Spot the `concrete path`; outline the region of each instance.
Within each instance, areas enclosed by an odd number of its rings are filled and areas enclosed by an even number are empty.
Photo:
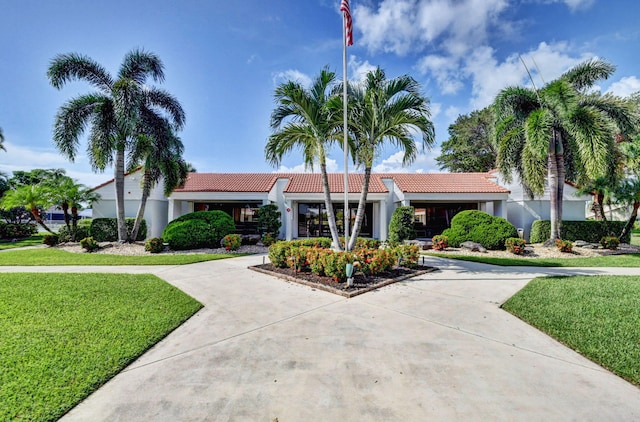
[[[63,421],[274,421],[425,421],[429,420],[580,421],[640,421],[640,390],[503,311],[498,306],[538,274],[637,274],[638,269],[580,269],[508,268],[430,258],[427,263],[442,269],[350,299],[344,298],[247,270],[246,266],[262,262],[262,258],[254,256],[174,267],[107,267],[108,272],[153,272],[207,305],[201,311],[65,416]],[[19,268],[1,267],[0,271],[100,271],[95,267]]]

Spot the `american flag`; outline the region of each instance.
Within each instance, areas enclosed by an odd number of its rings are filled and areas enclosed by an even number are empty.
[[[353,45],[352,22],[351,14],[350,11],[349,0],[341,0],[340,11],[344,13],[345,18],[346,22],[346,45],[349,46]]]

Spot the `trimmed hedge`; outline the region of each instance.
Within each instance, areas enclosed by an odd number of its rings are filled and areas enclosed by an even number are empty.
[[[86,238],[91,236],[90,231],[90,226],[86,225],[78,225],[76,233],[76,241]],[[69,229],[65,226],[61,226],[58,230],[58,237],[60,243],[67,242],[71,241],[71,234]]]
[[[3,221],[0,221],[0,238],[4,239],[23,238],[28,237],[38,232],[36,224],[32,223],[22,223],[18,224],[14,223],[7,223]]]
[[[89,232],[96,242],[114,242],[119,240],[118,237],[117,218],[94,218],[91,222]],[[137,238],[134,240],[141,241],[147,237],[147,227],[146,220],[143,219],[141,223]],[[130,235],[135,222],[135,218],[126,218],[127,233]],[[81,238],[78,234],[77,238]]]
[[[186,214],[170,222],[163,232],[162,238],[168,243],[171,249],[176,250],[182,250],[202,248],[220,248],[220,242],[224,236],[235,232],[235,224],[231,216],[223,211],[217,210],[211,211],[200,211]]]
[[[443,236],[447,236],[449,245],[453,247],[459,247],[461,243],[468,241],[472,241],[480,244],[488,250],[504,250],[506,239],[518,236],[516,228],[505,218],[493,216],[485,212],[476,210],[467,210],[459,213],[454,216],[451,221],[451,227],[442,233]]]
[[[400,243],[406,240],[416,239],[416,234],[414,228],[414,216],[415,214],[414,207],[410,206],[402,206],[395,209],[392,215],[389,227],[388,241],[391,243]]]
[[[601,221],[589,220],[585,221],[563,221],[561,228],[561,238],[572,241],[581,240],[592,243],[599,243],[602,237],[609,236],[605,223]],[[549,220],[537,220],[532,223],[529,243],[542,243],[549,239],[550,235],[550,227],[551,225]],[[607,224],[610,230],[616,235],[621,233],[627,221],[608,221]],[[619,241],[623,243],[629,243],[631,234]]]

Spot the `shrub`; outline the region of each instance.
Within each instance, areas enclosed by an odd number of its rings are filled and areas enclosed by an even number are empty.
[[[619,239],[617,237],[609,236],[603,236],[600,241],[600,244],[603,248],[613,250],[617,249],[620,243]]]
[[[262,244],[266,247],[270,247],[274,242],[275,244],[276,239],[273,235],[269,233],[265,233],[262,237],[261,240]]]
[[[325,248],[331,248],[332,244],[332,239],[324,237],[319,237],[317,238],[301,239],[290,241],[291,244],[301,246],[305,246]]]
[[[278,206],[275,204],[267,204],[261,206],[257,211],[257,217],[259,228],[261,233],[271,234],[277,237],[280,231],[281,225],[281,213],[278,209]]]
[[[4,239],[25,238],[37,233],[38,231],[36,224],[30,223],[8,223],[0,220],[0,238]]]
[[[60,243],[73,241],[72,240],[71,234],[69,230],[66,226],[61,226],[58,230],[58,235]],[[76,229],[76,239],[82,239],[91,236],[90,231],[90,226],[86,225],[78,225]]]
[[[97,241],[92,237],[86,237],[88,238],[83,238],[80,242],[81,247],[89,252],[92,252],[98,249],[99,249],[99,245]]]
[[[91,220],[89,232],[94,239],[99,242],[111,242],[118,241],[118,237],[117,218],[95,218]],[[141,241],[145,239],[147,235],[147,227],[146,220],[142,219],[141,224],[136,241]],[[127,233],[130,235],[136,220],[133,218],[126,218]]]
[[[288,254],[291,242],[276,242],[270,246],[268,252],[268,256],[272,264],[276,267],[281,268],[285,268],[288,266],[287,263]]]
[[[381,243],[378,239],[366,238],[360,238],[360,237],[356,239],[355,249],[366,248],[375,249],[379,248]],[[341,238],[343,244],[344,244],[344,240],[345,239]]]
[[[229,234],[225,236],[221,239],[221,244],[226,250],[230,250],[235,251],[240,247],[241,243],[241,239],[240,235],[236,234]]]
[[[162,238],[168,243],[172,250],[182,250],[200,248],[215,248],[219,247],[221,239],[225,236],[231,234],[235,231],[235,225],[232,218],[227,213],[217,210],[212,211],[200,211],[186,214],[170,222],[163,232]]]
[[[43,244],[50,246],[54,246],[58,244],[59,240],[58,235],[54,234],[48,234],[43,237]]]
[[[448,236],[442,235],[434,235],[432,239],[432,248],[439,251],[447,248],[449,244],[448,240]]]
[[[556,239],[555,244],[558,249],[562,252],[572,252],[573,244],[574,243],[568,240]]]
[[[505,246],[508,252],[519,255],[523,254],[525,251],[526,240],[515,237],[510,237],[505,242]]]
[[[326,275],[333,278],[337,282],[345,281],[347,277],[346,274],[346,264],[354,264],[354,259],[353,254],[348,252],[339,252],[327,251],[327,253],[323,255],[323,261],[324,271]]]
[[[358,267],[364,274],[371,275],[392,269],[396,262],[396,257],[397,249],[360,249],[353,251],[352,255],[358,263]]]
[[[449,246],[459,247],[461,243],[468,241],[472,241],[480,244],[490,250],[503,250],[505,247],[505,240],[511,237],[517,237],[517,230],[509,221],[501,217],[496,217],[482,211],[474,210],[466,210],[455,215],[451,221],[451,227],[445,230],[442,234],[448,237]]]
[[[405,240],[411,239],[415,239],[414,220],[414,207],[410,206],[402,206],[395,209],[392,215],[389,227],[389,233],[388,240],[392,243],[400,243]]]
[[[416,245],[401,245],[396,248],[395,254],[398,258],[398,262],[403,266],[408,268],[412,268],[418,265],[419,255],[419,247]]]
[[[564,239],[573,241],[582,240],[592,243],[598,243],[602,237],[610,236],[610,231],[614,233],[621,233],[627,221],[608,221],[606,224],[602,221],[588,220],[586,221],[562,221],[560,236]],[[529,243],[542,243],[549,239],[550,235],[550,220],[537,220],[532,223]],[[630,243],[630,233],[627,237],[618,240],[623,243]]]
[[[147,251],[151,253],[159,253],[163,252],[164,248],[164,242],[162,238],[150,238],[152,239],[148,239],[145,243],[145,251]]]

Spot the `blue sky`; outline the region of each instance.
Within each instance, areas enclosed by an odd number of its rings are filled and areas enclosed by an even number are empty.
[[[84,154],[86,142],[81,143],[79,158],[72,164],[58,154],[51,140],[51,128],[57,108],[72,96],[92,90],[86,83],[72,82],[59,91],[50,86],[45,74],[50,60],[58,53],[76,52],[90,56],[115,74],[126,52],[138,47],[158,54],[164,62],[166,79],[160,86],[175,95],[186,109],[187,123],[180,135],[185,146],[185,157],[201,172],[269,172],[277,170],[264,162],[263,147],[270,133],[269,118],[274,106],[273,95],[276,85],[292,78],[306,83],[326,65],[342,76],[341,18],[338,0],[263,0],[221,1],[114,0],[107,2],[22,0],[3,3],[0,30],[0,125],[4,132],[7,152],[0,152],[0,172],[38,168],[63,168],[82,183],[93,186],[112,177],[111,168],[101,174],[93,174]],[[421,83],[425,95],[430,99],[437,146],[421,155],[411,167],[402,169],[397,151],[388,148],[379,155],[374,171],[438,172],[434,159],[439,153],[439,144],[447,139],[447,128],[459,115],[490,104],[498,91],[508,85],[530,83],[517,55],[522,55],[533,71],[535,81],[551,80],[573,65],[596,56],[617,64],[618,71],[598,88],[625,96],[640,90],[637,54],[640,50],[640,2],[617,0],[351,0],[355,44],[348,49],[349,79],[356,79],[375,66],[383,67],[389,78],[408,73]],[[285,158],[281,171],[303,171],[302,157],[295,153]],[[330,151],[330,171],[343,171],[341,150]]]

